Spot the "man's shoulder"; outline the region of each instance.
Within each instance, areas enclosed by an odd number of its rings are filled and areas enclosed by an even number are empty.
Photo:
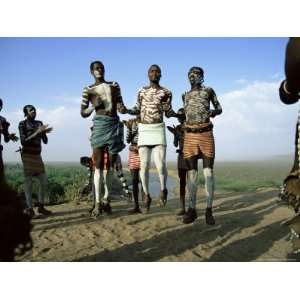
[[[171,95],[172,95],[172,94],[171,90],[165,87],[161,87],[161,88],[166,94]]]
[[[22,126],[26,124],[26,119],[23,120],[19,122],[19,126]]]
[[[202,86],[202,90],[205,91],[210,94],[214,93],[214,92],[213,88],[212,88],[208,86]]]
[[[118,82],[114,81],[109,81],[105,82],[105,83],[111,86],[116,88],[120,88],[120,84],[119,86]]]

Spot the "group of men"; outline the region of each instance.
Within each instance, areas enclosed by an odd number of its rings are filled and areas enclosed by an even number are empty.
[[[173,117],[179,120],[180,125],[167,128],[174,134],[174,143],[175,147],[179,146],[178,153],[178,173],[180,181],[180,198],[181,208],[177,215],[183,216],[183,223],[192,223],[197,217],[196,209],[198,166],[198,160],[202,159],[207,201],[206,218],[206,223],[210,225],[215,224],[212,209],[214,193],[214,179],[213,172],[215,153],[215,146],[213,132],[213,125],[210,120],[221,113],[222,109],[213,89],[203,85],[204,79],[204,70],[199,67],[192,67],[187,74],[192,88],[182,95],[183,107],[176,112],[172,108],[172,95],[171,91],[160,85],[161,71],[159,65],[151,65],[148,71],[149,85],[139,89],[136,105],[130,110],[124,105],[119,84],[105,80],[105,69],[103,63],[99,61],[95,61],[90,64],[90,71],[95,80],[93,84],[84,88],[80,113],[83,118],[87,118],[94,113],[92,131],[90,140],[93,151],[92,159],[93,171],[93,185],[94,203],[90,214],[96,218],[103,212],[112,213],[109,194],[109,178],[113,170],[117,170],[127,193],[129,193],[127,185],[124,179],[119,153],[125,148],[124,139],[124,123],[127,128],[126,141],[130,144],[128,164],[132,178],[132,194],[134,202],[134,206],[130,213],[141,213],[139,202],[139,181],[142,185],[142,196],[145,206],[146,214],[150,210],[152,199],[149,188],[149,171],[152,154],[157,169],[161,190],[159,196],[159,205],[166,206],[168,193],[167,184],[166,149],[167,145],[164,115],[168,118]],[[53,129],[36,120],[36,108],[32,105],[26,105],[23,109],[25,119],[19,123],[19,130],[22,147],[20,151],[24,170],[25,184],[26,207],[25,212],[32,218],[35,214],[32,201],[32,181],[35,176],[39,182],[38,205],[37,212],[46,215],[52,213],[44,207],[45,192],[47,181],[44,164],[41,155],[41,143],[48,144],[48,135]],[[5,142],[18,140],[16,135],[8,131],[9,123],[1,116],[0,123],[0,131],[3,135]],[[121,122],[117,113],[135,115],[134,119]],[[188,207],[186,210],[185,197],[186,182],[188,194]],[[0,166],[3,171],[2,150],[1,145],[0,158]]]
[[[110,202],[106,192],[101,190],[107,186],[109,173],[113,171],[118,155],[125,147],[123,140],[124,136],[123,124],[118,117],[117,113],[135,115],[135,118],[124,122],[127,127],[127,141],[130,145],[129,150],[129,168],[132,176],[134,207],[130,213],[141,213],[138,199],[139,191],[139,179],[142,184],[142,191],[146,212],[149,212],[152,200],[149,188],[149,172],[152,153],[158,174],[161,188],[159,202],[161,206],[166,206],[168,193],[167,186],[166,147],[167,147],[164,115],[168,118],[173,117],[177,118],[181,124],[175,128],[169,128],[174,135],[174,142],[175,146],[179,145],[178,156],[178,173],[180,180],[180,195],[181,209],[178,215],[183,216],[183,223],[192,223],[197,217],[196,207],[198,167],[198,160],[202,158],[207,201],[206,218],[206,223],[210,225],[216,224],[212,212],[212,206],[214,194],[214,181],[213,170],[215,154],[215,146],[213,132],[213,126],[210,119],[222,113],[222,108],[213,89],[203,85],[204,79],[204,70],[199,67],[192,67],[187,74],[192,88],[182,96],[183,106],[177,113],[172,108],[172,92],[160,85],[161,71],[159,65],[151,65],[148,71],[149,85],[144,87],[139,90],[136,104],[132,109],[128,109],[123,102],[120,87],[116,82],[105,81],[105,69],[103,63],[99,61],[93,61],[90,66],[90,71],[95,80],[94,84],[84,88],[81,106],[81,117],[86,118],[94,114],[91,141],[95,163],[95,167],[93,179],[95,199],[93,208],[91,212],[94,217],[98,217],[104,211],[111,213]],[[189,205],[187,211],[185,204],[185,186],[187,181],[187,185]],[[104,169],[105,153],[108,153],[109,167]]]

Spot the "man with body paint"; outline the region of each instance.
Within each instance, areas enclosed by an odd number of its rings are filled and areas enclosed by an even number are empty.
[[[197,217],[196,207],[198,167],[198,159],[202,159],[203,163],[203,171],[205,182],[205,187],[207,202],[206,215],[206,223],[209,225],[214,225],[215,221],[212,214],[212,206],[214,194],[214,183],[213,170],[215,154],[215,146],[213,132],[213,125],[209,120],[222,113],[222,108],[213,89],[203,85],[204,79],[204,72],[202,68],[198,67],[193,67],[188,71],[188,76],[191,86],[191,90],[183,94],[182,98],[183,100],[185,114],[184,133],[184,140],[183,153],[188,167],[187,180],[189,203],[189,207],[187,212],[183,219],[183,223],[192,223]],[[211,102],[214,108],[212,111],[210,107]]]
[[[153,153],[155,164],[158,172],[161,188],[160,197],[159,201],[161,206],[165,206],[167,201],[167,195],[168,193],[166,185],[167,179],[166,156],[166,139],[165,124],[163,121],[163,114],[165,113],[166,117],[176,117],[177,115],[172,108],[172,93],[167,89],[159,85],[161,77],[161,68],[157,65],[151,65],[148,71],[148,77],[150,82],[149,86],[139,89],[136,106],[128,113],[140,115],[140,121],[138,125],[139,136],[138,143],[139,154],[141,166],[140,175],[144,193],[144,199],[147,213],[149,211],[152,199],[151,199],[149,191],[149,171],[151,159],[151,153]]]
[[[40,121],[35,120],[36,116],[36,108],[32,105],[26,105],[23,109],[24,115],[26,119],[20,122],[19,125],[20,138],[22,146],[21,155],[24,170],[25,180],[25,194],[27,207],[25,211],[32,218],[35,214],[33,209],[32,196],[32,183],[33,177],[37,178],[39,182],[38,205],[38,213],[45,215],[51,214],[51,211],[44,208],[44,201],[47,184],[47,177],[46,177],[44,164],[41,155],[42,148],[41,143],[48,144],[48,139],[47,134],[51,132],[52,128],[47,125],[45,125]]]
[[[123,141],[124,135],[124,129],[123,125],[119,120],[117,112],[125,114],[128,111],[123,102],[119,85],[115,82],[109,82],[104,79],[105,69],[103,63],[99,61],[95,61],[90,64],[90,71],[95,80],[95,83],[89,86],[84,88],[81,106],[81,116],[85,118],[89,117],[95,110],[95,114],[93,118],[93,129],[91,139],[91,143],[96,161],[96,166],[94,174],[95,196],[95,206],[92,211],[92,216],[98,217],[103,209],[103,210],[111,214],[111,208],[109,198],[101,199],[102,191],[102,186],[106,184],[108,180],[109,172],[112,172],[117,158],[117,154],[126,147]],[[104,155],[105,149],[108,149],[110,165],[109,170],[104,170]]]

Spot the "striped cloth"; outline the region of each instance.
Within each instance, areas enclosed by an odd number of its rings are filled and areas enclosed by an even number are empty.
[[[209,158],[214,158],[215,156],[215,144],[214,140],[213,131],[212,130],[200,133],[185,132],[184,137],[184,144],[183,149],[184,159],[194,157],[192,156],[197,156],[197,157],[202,159],[203,155]],[[206,124],[202,124],[204,125],[200,127],[204,127],[208,125]]]
[[[45,169],[44,164],[42,158],[40,154],[31,154],[23,153],[22,152],[21,157],[23,163],[23,167],[25,175],[31,176],[35,176],[46,173],[45,172]]]
[[[130,151],[129,149],[129,153],[128,166],[129,170],[139,170],[140,168],[140,160],[139,153],[136,151]]]

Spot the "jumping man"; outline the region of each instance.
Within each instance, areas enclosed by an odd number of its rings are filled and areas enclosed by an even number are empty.
[[[125,146],[123,139],[124,131],[123,124],[119,120],[117,112],[123,113],[127,113],[127,110],[123,102],[119,85],[115,82],[107,82],[104,77],[105,73],[105,69],[103,63],[99,61],[93,61],[90,66],[90,71],[96,82],[90,86],[84,88],[83,92],[83,96],[81,104],[81,116],[87,119],[95,110],[95,115],[93,118],[93,128],[91,140],[91,143],[96,160],[96,166],[94,174],[95,196],[96,204],[92,212],[93,217],[98,217],[103,208],[109,215],[111,212],[111,207],[108,198],[103,201],[100,198],[101,194],[102,184],[107,184],[108,172],[104,171],[104,151],[108,147],[110,166],[110,171],[112,171],[116,161],[117,155]]]
[[[159,83],[161,76],[161,68],[157,65],[151,65],[148,71],[148,77],[150,82],[149,86],[144,87],[139,90],[137,102],[134,108],[128,112],[134,114],[140,114],[140,122],[138,125],[139,136],[138,143],[139,153],[141,164],[140,176],[145,196],[144,198],[147,211],[150,209],[151,199],[149,191],[149,171],[151,159],[151,154],[153,151],[154,160],[158,173],[161,187],[160,198],[160,203],[162,206],[166,206],[168,192],[166,186],[167,177],[166,158],[166,141],[165,124],[163,121],[163,113],[165,113],[166,117],[176,117],[177,115],[172,108],[172,92],[161,86]]]
[[[183,100],[186,120],[184,126],[184,140],[183,153],[187,163],[188,171],[187,179],[189,196],[189,208],[183,220],[184,223],[191,223],[197,218],[196,207],[197,182],[198,172],[198,159],[203,159],[203,171],[205,182],[205,188],[207,200],[206,217],[206,223],[210,225],[216,224],[212,214],[212,206],[214,194],[214,183],[213,170],[215,154],[215,146],[213,132],[213,125],[209,120],[222,113],[222,108],[213,89],[203,85],[204,79],[204,72],[202,68],[198,67],[193,67],[188,71],[188,76],[191,86],[191,90],[182,95]],[[212,103],[214,110],[210,110],[210,103]]]

